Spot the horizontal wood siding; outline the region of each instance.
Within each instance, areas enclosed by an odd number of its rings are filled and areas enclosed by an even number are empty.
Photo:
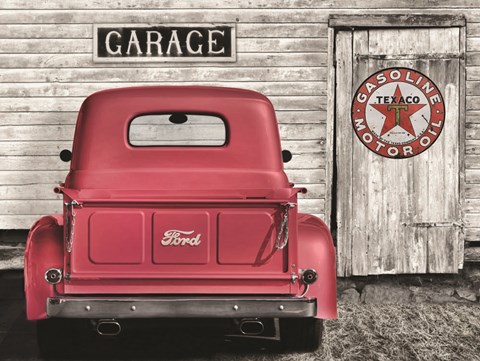
[[[312,0],[207,0],[195,2],[188,0],[55,0],[49,1],[1,0],[0,8],[0,229],[29,228],[39,215],[60,211],[61,203],[52,190],[56,182],[64,179],[68,165],[60,161],[57,154],[61,149],[70,148],[77,111],[84,97],[98,90],[124,86],[166,84],[173,85],[186,84],[240,87],[262,92],[270,98],[276,107],[283,148],[293,151],[293,160],[285,165],[290,180],[309,189],[300,202],[300,210],[324,216],[325,211],[326,157],[333,149],[325,149],[328,63],[328,19],[331,14],[361,14],[409,13],[415,8],[415,13],[465,15],[467,20],[467,49],[466,200],[465,233],[468,240],[480,240],[480,7],[470,0],[436,0],[434,6],[428,0],[358,0],[354,2],[335,0],[320,1]],[[237,24],[237,63],[188,63],[94,64],[92,60],[92,23],[169,23],[174,22],[233,22]]]
[[[467,22],[467,39],[466,46],[467,50],[466,59],[467,70],[466,89],[466,115],[465,134],[466,138],[465,143],[465,191],[464,214],[464,224],[465,240],[468,242],[475,242],[480,240],[480,131],[480,27],[479,20]]]
[[[327,22],[312,18],[308,21],[295,23],[289,21],[289,10],[274,10],[277,15],[262,7],[290,7],[290,2],[268,1],[251,10],[247,2],[217,1],[198,2],[198,9],[191,9],[191,2],[148,2],[122,1],[108,4],[100,1],[71,2],[67,4],[61,1],[45,2],[12,1],[8,0],[0,3],[0,81],[0,229],[27,228],[42,214],[61,212],[62,203],[53,191],[55,184],[64,179],[69,166],[58,158],[59,151],[71,147],[77,111],[85,97],[99,90],[117,87],[160,84],[177,85],[188,84],[238,87],[256,90],[268,96],[276,107],[283,147],[293,152],[293,159],[285,167],[291,181],[308,188],[309,192],[302,196],[299,210],[323,216],[325,192],[325,161],[327,49]],[[164,63],[94,64],[92,58],[92,23],[134,23],[167,22],[168,17],[175,22],[223,22],[237,22],[237,63]],[[32,11],[37,15],[28,18],[23,17]],[[239,7],[238,11],[228,10],[233,7]],[[205,7],[218,9],[205,11]]]

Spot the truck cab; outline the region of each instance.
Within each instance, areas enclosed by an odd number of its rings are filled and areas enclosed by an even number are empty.
[[[275,336],[291,350],[313,351],[321,344],[322,319],[336,318],[335,252],[329,230],[322,220],[314,216],[298,212],[297,195],[308,191],[290,183],[284,171],[278,126],[272,104],[266,97],[253,91],[210,87],[167,87],[160,86],[114,89],[95,93],[85,100],[79,112],[71,155],[70,170],[65,180],[54,191],[63,195],[63,214],[49,215],[38,220],[30,230],[25,255],[25,288],[28,320],[37,320],[40,349],[47,354],[59,349],[58,337],[68,337],[67,327],[61,326],[75,319],[88,321],[92,331],[111,338],[121,333],[124,321],[134,319],[172,320],[183,318],[222,319],[231,325],[227,333],[242,336]],[[201,139],[189,140],[189,135],[200,135]]]

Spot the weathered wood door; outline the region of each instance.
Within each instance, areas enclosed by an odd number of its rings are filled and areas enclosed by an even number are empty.
[[[336,73],[334,138],[336,151],[335,162],[333,220],[337,225],[338,276],[405,273],[456,273],[463,262],[462,236],[461,231],[460,183],[462,163],[461,100],[462,43],[460,26],[439,28],[391,28],[339,30],[335,32],[335,57]],[[415,156],[402,159],[394,159],[382,156],[367,148],[355,133],[351,115],[352,100],[358,87],[375,72],[392,67],[410,68],[424,74],[434,82],[443,96],[445,104],[444,126],[437,140],[425,151]]]

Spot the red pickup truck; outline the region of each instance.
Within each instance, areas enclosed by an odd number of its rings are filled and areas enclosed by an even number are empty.
[[[328,227],[316,216],[298,213],[297,194],[307,190],[290,184],[284,171],[278,126],[272,104],[266,97],[253,91],[210,87],[159,87],[118,88],[99,92],[87,97],[79,111],[72,152],[62,151],[61,158],[71,162],[69,175],[54,191],[63,195],[63,214],[45,216],[37,221],[30,230],[25,255],[25,289],[28,320],[37,320],[39,346],[43,353],[54,353],[71,342],[70,322],[85,322],[86,328],[105,337],[117,337],[130,319],[208,319],[225,321],[227,334],[248,337],[273,337],[292,350],[309,351],[317,349],[321,343],[322,319],[336,318],[336,288],[335,251]]]

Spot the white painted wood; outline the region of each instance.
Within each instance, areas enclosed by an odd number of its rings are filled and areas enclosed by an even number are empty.
[[[336,204],[335,209],[336,213],[337,264],[337,275],[342,277],[352,275],[351,269],[352,249],[352,225],[353,209],[351,205],[353,188],[351,180],[352,166],[352,137],[349,105],[351,101],[353,93],[352,88],[352,60],[353,56],[352,49],[352,31],[341,31],[336,34],[336,59],[336,105],[335,109],[336,165]]]
[[[476,66],[480,65],[480,52],[476,51],[471,51],[470,53],[469,51],[466,61],[466,65],[469,66]],[[478,50],[477,48],[476,50]]]
[[[5,112],[26,112],[30,111],[39,112],[53,111],[62,112],[74,112],[79,110],[81,105],[85,98],[81,97],[27,97],[29,98],[21,97],[12,98],[6,97],[0,98],[0,108]],[[280,111],[285,110],[326,110],[326,96],[272,96],[268,98],[273,103],[274,107]]]
[[[480,66],[471,66],[467,68],[467,81],[476,81],[480,80]]]
[[[39,183],[56,184],[64,181],[68,171],[66,170],[59,171],[50,169],[46,170],[30,170],[25,171],[21,170],[5,170],[1,169],[0,172],[0,184],[5,185],[31,185]]]
[[[460,179],[460,95],[459,90],[460,58],[444,59],[434,56],[429,59],[416,59],[404,55],[413,54],[460,54],[459,42],[460,32],[458,28],[403,29],[378,29],[353,31],[353,40],[343,47],[338,43],[349,31],[341,30],[337,32],[337,77],[336,106],[337,171],[338,227],[337,235],[339,263],[339,275],[354,275],[404,273],[456,273],[462,264],[458,250],[463,241],[458,226],[461,222],[459,185]],[[369,75],[380,69],[395,66],[412,67],[429,76],[443,92],[447,109],[445,126],[439,139],[429,150],[412,158],[399,160],[383,158],[370,151],[355,137],[351,146],[346,146],[351,140],[352,129],[349,111],[345,114],[339,108],[347,108],[341,94],[346,94],[353,80],[353,90]],[[353,74],[338,65],[338,61],[351,56],[353,47]],[[445,226],[423,227],[428,224],[440,223]],[[338,126],[348,120],[348,126]],[[388,55],[387,60],[382,60],[383,55]],[[353,194],[347,194],[354,187]],[[338,144],[344,144],[340,150]]]
[[[363,226],[369,224],[369,212],[356,212],[357,209],[369,203],[367,190],[372,181],[369,167],[372,163],[368,161],[361,163],[357,162],[358,159],[362,159],[369,158],[371,152],[356,139],[352,139],[351,147],[346,147],[345,151],[351,153],[352,161],[352,173],[355,173],[358,177],[352,179],[350,185],[352,189],[352,198],[351,202],[352,208],[351,244],[352,254],[350,262],[351,275],[368,275],[368,269],[366,260],[368,257],[368,244],[369,232],[377,230],[368,230]],[[353,50],[352,59],[352,99],[355,90],[359,87],[363,80],[369,76],[370,71],[368,62],[356,60],[356,54],[363,54],[368,53],[368,48],[369,30],[361,30],[353,32],[352,46]],[[351,129],[350,112],[348,116],[347,122]],[[349,108],[347,103],[344,108]]]
[[[461,222],[465,217],[465,201],[466,181],[465,156],[466,140],[465,133],[466,99],[466,64],[465,57],[460,57],[459,60],[459,138],[459,156],[458,160],[459,164],[459,212]],[[464,262],[465,238],[463,223],[458,230],[459,231],[458,240],[458,250],[457,254],[458,260],[458,268],[463,269]],[[459,49],[462,53],[466,46],[466,27],[461,27],[459,34]]]
[[[478,247],[472,247],[465,249],[465,262],[473,262],[477,263],[480,262],[480,247],[476,246]]]
[[[477,214],[479,214],[478,210],[480,206],[480,199],[478,198],[479,192],[477,191],[477,187],[473,188],[470,189],[475,190],[476,194],[470,194],[471,198],[467,199],[465,203],[465,210],[467,214],[468,217],[477,217]],[[480,222],[474,222],[471,225],[480,227]]]
[[[411,9],[416,8],[420,9],[436,7],[441,9],[458,8],[473,8],[477,7],[475,1],[469,0],[436,0],[434,4],[428,0],[401,0],[393,2],[389,0],[377,0],[373,3],[368,0],[357,0],[354,2],[348,2],[337,0],[324,0],[320,2],[317,0],[302,0],[298,1],[284,0],[258,0],[254,2],[247,0],[205,0],[199,3],[195,3],[195,8],[208,9],[221,7],[228,9],[276,9],[281,8],[300,9],[304,8],[315,9],[364,9],[368,8],[377,9]],[[120,1],[114,0],[87,0],[77,1],[73,0],[63,1],[58,0],[52,1],[48,1],[32,2],[28,0],[5,0],[1,5],[1,9],[19,9],[23,8],[34,9],[113,9],[111,8],[136,10],[139,9],[156,9],[169,8],[172,4],[170,0],[162,0],[158,1],[152,0],[124,0]],[[190,0],[177,0],[174,4],[176,9],[191,9],[193,6]]]
[[[24,54],[0,53],[0,68],[60,68],[105,67],[105,63],[94,63],[90,53],[30,53]],[[277,52],[265,52],[237,53],[237,61],[229,63],[221,63],[221,67],[227,67],[236,68],[257,66],[259,64],[272,67],[277,66],[291,67],[312,66],[326,66],[326,54],[321,52],[303,51],[285,53],[277,50]],[[156,67],[169,68],[174,68],[179,66],[179,64],[170,62],[165,63],[159,62],[130,62],[127,67],[136,68],[152,68]],[[218,67],[219,64],[210,62],[205,63],[185,62],[184,60],[181,67]],[[126,65],[120,62],[112,62],[107,65],[111,68],[124,68]],[[43,40],[47,43],[51,39]],[[70,39],[67,41],[71,42],[74,40]]]
[[[53,140],[40,142],[34,140],[30,141],[0,141],[0,154],[3,156],[24,156],[28,155],[33,156],[58,156],[61,150],[65,149],[69,149],[73,146],[71,141],[57,141]],[[324,139],[314,140],[288,140],[284,139],[282,142],[282,149],[290,150],[294,156],[294,158],[299,155],[314,153],[319,154],[318,151],[325,143]],[[180,143],[172,141],[171,145],[177,145]]]
[[[5,215],[32,215],[41,214],[58,213],[62,213],[62,202],[57,200],[39,200],[35,199],[27,202],[26,201],[6,200],[0,200],[0,216]]]
[[[480,97],[478,96],[467,96],[466,99],[466,109],[469,110],[478,110],[479,108],[480,101]]]
[[[326,187],[327,191],[325,197],[325,221],[328,227],[331,228],[332,218],[332,211],[334,199],[334,192],[333,185],[335,154],[333,150],[335,147],[334,137],[335,119],[335,89],[336,85],[335,46],[335,32],[333,28],[329,28],[328,33],[328,78],[327,93],[331,95],[327,97],[327,117],[326,140],[325,146],[328,151],[326,153]]]
[[[310,198],[315,199],[324,199],[326,194],[325,190],[326,190],[325,184],[297,184],[294,186],[299,187],[304,187],[308,190],[306,194],[299,194],[299,198],[302,199],[306,199]]]
[[[430,217],[435,216],[442,221],[460,223],[460,196],[459,191],[460,173],[459,156],[460,148],[459,135],[460,129],[458,121],[459,113],[459,61],[455,59],[442,64],[436,63],[430,64],[430,72],[437,74],[436,85],[446,90],[444,94],[446,109],[446,119],[442,137],[437,140],[441,143],[435,145],[435,157],[431,157],[430,162],[429,192],[435,196],[434,202],[438,202],[438,206],[430,210]],[[443,227],[437,228],[431,227],[429,237],[428,257],[429,272],[436,273],[456,273],[459,267],[458,252],[458,246],[461,241],[463,245],[463,239],[459,240],[461,235],[459,227]],[[441,166],[446,170],[438,177],[438,170]],[[435,236],[437,232],[446,232],[440,234],[444,237]]]
[[[480,182],[480,169],[467,169],[466,172],[466,183],[468,188],[468,184],[472,184],[475,188],[475,184],[479,184]],[[470,197],[466,197],[467,199]]]
[[[62,199],[61,195],[53,192],[53,189],[59,185],[53,182],[51,183],[40,183],[20,185],[0,185],[0,199],[7,200],[30,200],[34,199],[39,200],[49,200]],[[304,187],[308,190],[306,194],[299,194],[299,199],[312,199],[317,201],[325,196],[325,184],[298,184],[297,187]]]
[[[315,0],[303,0],[299,1],[279,0],[260,0],[253,2],[249,0],[205,0],[199,3],[195,3],[195,7],[206,9],[218,8],[220,6],[224,8],[240,9],[291,8],[314,8],[337,9],[345,8],[356,9],[375,8],[379,9],[412,8],[432,8],[432,2],[427,0],[401,0],[393,2],[389,0],[377,0],[373,3],[368,0],[358,0],[354,2],[348,2],[337,0],[325,0],[320,2]],[[167,8],[171,6],[171,1],[167,0],[153,1],[155,0],[124,0],[120,1],[114,0],[87,0],[77,1],[73,0],[63,1],[38,1],[33,3],[27,0],[5,0],[0,6],[1,9],[19,9],[23,8],[44,9],[110,9],[114,8],[121,9],[130,9]],[[456,8],[461,7],[470,8],[476,8],[476,2],[469,0],[437,0],[433,5],[437,8]],[[190,0],[177,0],[174,4],[176,9],[188,9],[192,8],[192,4]]]
[[[0,22],[7,24],[17,24],[40,23],[46,24],[67,23],[83,24],[104,22],[107,17],[113,23],[149,23],[153,19],[161,19],[165,23],[182,21],[187,23],[210,22],[215,18],[215,22],[230,22],[259,23],[269,22],[286,23],[326,23],[333,13],[337,15],[358,15],[359,19],[366,18],[362,26],[391,26],[393,21],[405,27],[414,25],[426,27],[434,25],[440,26],[465,25],[464,19],[475,22],[480,13],[478,6],[467,10],[461,7],[450,7],[447,16],[445,8],[437,7],[425,9],[429,14],[422,14],[425,19],[421,22],[421,17],[409,14],[405,16],[405,8],[388,10],[389,17],[385,15],[385,8],[369,5],[359,9],[337,8],[332,8],[289,9],[285,8],[263,9],[242,9],[242,11],[227,9],[219,3],[219,7],[205,11],[205,9],[189,7],[188,9],[170,8],[124,9],[107,9],[91,10],[87,8],[67,10],[47,10],[25,9],[4,11],[0,12]],[[367,17],[366,8],[368,8],[368,15],[378,15],[378,18]],[[409,11],[414,5],[406,7]],[[417,21],[410,21],[416,17]]]
[[[470,227],[467,228],[466,227],[464,231],[465,235],[465,241],[472,242],[477,242],[480,238],[480,228]]]
[[[67,54],[78,53],[92,53],[93,49],[93,43],[91,39],[27,39],[0,39],[0,53],[16,54],[14,53],[40,54],[45,53],[50,54],[69,53]],[[326,39],[322,38],[239,38],[237,41],[237,46],[243,53],[258,52],[265,52],[267,53],[280,51],[285,52],[319,52],[326,48]]]
[[[42,39],[93,39],[91,22],[84,24],[11,24],[3,25],[0,29],[0,38],[5,39],[13,38],[18,39],[32,39],[37,38]],[[254,37],[265,38],[276,38],[280,37],[291,38],[311,38],[326,37],[327,33],[327,23],[270,24],[254,23],[237,23],[237,38],[250,38]]]
[[[60,160],[59,156],[47,156],[36,155],[32,156],[0,156],[0,162],[3,170],[23,170],[27,171],[32,170],[68,170],[69,164]],[[294,154],[292,160],[284,165],[285,169],[288,170],[292,169],[295,170],[303,169],[307,170],[325,168],[325,162],[324,164],[325,153],[310,153],[308,154]]]
[[[11,229],[13,224],[15,224],[17,229],[30,229],[33,225],[42,215],[2,215],[0,218],[0,229]]]
[[[480,122],[480,111],[476,110],[465,110],[466,116],[465,128],[471,124],[478,123]],[[468,141],[468,139],[465,140]]]
[[[0,200],[0,216],[7,215],[31,215],[55,213],[62,213],[62,202],[57,199],[53,200],[36,199],[29,202],[12,200]],[[323,200],[317,199],[300,199],[298,203],[300,212],[319,214],[317,213],[323,213],[324,205]]]
[[[77,97],[85,97],[95,92],[107,89],[134,86],[152,86],[152,83],[133,82],[129,83],[0,83],[0,97],[46,97],[55,96],[62,97],[66,96]],[[285,82],[278,81],[274,82],[194,82],[193,85],[202,86],[219,86],[249,89],[260,92],[268,96],[290,95],[294,96],[317,95],[327,95],[326,82],[309,81],[301,81]],[[173,82],[167,84],[172,86],[186,84],[181,82]]]
[[[54,202],[58,196],[50,192],[55,183],[64,179],[68,165],[58,160],[58,151],[71,146],[77,111],[83,99],[93,92],[114,87],[146,85],[208,85],[246,88],[262,92],[271,98],[277,111],[283,148],[293,151],[293,160],[284,166],[291,181],[308,187],[310,192],[301,196],[300,210],[324,215],[325,179],[326,62],[326,23],[264,23],[263,19],[253,23],[237,22],[235,17],[227,16],[237,23],[237,62],[230,64],[155,64],[101,65],[92,63],[92,18],[87,15],[85,23],[71,23],[70,14],[51,22],[39,19],[26,24],[20,19],[9,24],[2,23],[3,11],[0,17],[0,114],[0,202],[8,200],[9,214],[0,225],[7,228],[21,228],[32,222],[32,216],[18,213],[26,211],[19,204],[27,200],[44,200],[43,207],[34,214],[55,212]],[[122,22],[122,17],[102,17],[103,22]],[[127,23],[138,22],[129,15],[123,18]],[[148,126],[142,132],[148,132]]]
[[[56,0],[48,1],[2,0],[0,7],[0,98],[0,139],[0,182],[0,201],[15,197],[47,198],[54,182],[65,179],[65,164],[58,163],[57,151],[70,147],[79,99],[99,90],[124,86],[170,84],[219,85],[245,88],[259,91],[274,98],[279,123],[292,126],[282,130],[282,147],[293,152],[294,158],[286,170],[292,182],[315,185],[312,193],[305,195],[308,199],[327,199],[325,204],[315,206],[314,211],[329,221],[332,165],[327,159],[332,156],[333,143],[327,136],[333,132],[333,122],[327,123],[327,95],[333,99],[333,87],[327,91],[328,34],[328,19],[332,14],[357,15],[369,22],[368,26],[377,26],[366,15],[392,14],[409,26],[403,15],[413,13],[432,15],[455,15],[458,22],[464,13],[467,19],[467,104],[466,179],[465,196],[467,200],[465,211],[470,214],[480,213],[480,156],[480,128],[473,124],[480,124],[480,12],[478,3],[467,0],[439,0],[433,3],[427,0],[357,0],[353,2],[334,0],[319,1],[309,0],[290,1],[286,0],[206,0],[194,3],[189,0]],[[180,68],[174,64],[94,65],[91,55],[93,23],[152,23],[152,18],[162,22],[236,22],[237,38],[237,63],[211,64],[184,63]],[[18,215],[0,216],[0,228],[29,228],[36,215]],[[418,250],[414,258],[400,260],[404,269],[416,264],[421,268],[419,261],[424,255],[422,235],[417,235],[415,243],[403,245]],[[480,226],[465,229],[466,239],[480,241]],[[381,192],[374,193],[376,184],[369,182],[369,197],[383,202]],[[394,42],[408,51],[418,41],[408,41],[405,35],[405,41]],[[375,265],[380,259],[370,252],[368,261]],[[440,23],[424,17],[431,26]],[[381,204],[376,212],[384,212]],[[368,166],[374,171],[375,163]],[[409,180],[416,176],[409,173]],[[404,253],[396,252],[398,258]],[[4,163],[10,170],[3,169]]]
[[[37,184],[19,185],[12,186],[6,185],[0,185],[0,199],[5,200],[33,200],[31,199],[40,200],[47,200],[62,199],[61,195],[54,193],[53,190],[58,184],[52,183],[51,184],[45,183],[35,183]]]
[[[56,112],[52,111],[50,112],[0,112],[1,120],[1,125],[65,125],[75,124],[77,115],[77,112]],[[294,111],[277,111],[276,113],[277,121],[281,124],[306,124],[325,123],[326,112],[322,111],[306,111],[296,110]]]
[[[468,39],[467,48],[467,52],[469,52],[478,51],[480,48],[480,37],[471,37]]]
[[[472,95],[480,95],[480,82],[478,81],[467,81],[467,98]],[[467,65],[469,65],[468,62],[469,58],[470,59],[470,55],[469,57],[467,60]],[[480,61],[479,60],[479,64],[476,65],[480,65]],[[477,107],[480,107],[480,106],[477,105]],[[474,106],[470,107],[473,108],[473,107]]]
[[[50,140],[72,140],[75,126],[73,125],[36,125],[14,126],[7,125],[5,126],[0,126],[0,141],[29,140],[37,140],[41,141]],[[280,124],[279,127],[282,139],[289,140],[312,140],[323,139],[325,135],[325,124]],[[198,131],[204,139],[210,139],[209,129],[206,127]],[[147,137],[156,136],[151,134],[149,126],[141,126]],[[178,140],[185,139],[186,135],[182,137],[183,132],[178,132],[178,138],[172,140]]]
[[[465,219],[465,225],[468,227],[476,228],[480,227],[480,213],[467,213]],[[479,202],[474,202],[477,203]],[[477,205],[479,204],[474,204]]]
[[[315,214],[323,214],[324,212],[324,200],[322,199],[299,199],[298,202],[299,208],[299,212]]]
[[[23,69],[2,69],[1,82],[73,82],[101,82],[105,83],[112,82],[131,82],[135,80],[139,82],[151,82],[157,85],[166,82],[178,82],[181,78],[185,83],[203,81],[233,81],[237,82],[244,81],[279,81],[326,81],[326,67],[286,67],[264,68],[260,65],[256,67],[239,68],[217,67],[186,68],[178,67],[169,69],[159,68],[111,68],[107,67],[89,68],[72,68],[46,69],[36,68],[27,72]]]
[[[39,183],[56,184],[64,181],[67,171],[66,169],[62,170],[51,170],[53,169],[43,170],[40,169],[36,170],[18,170],[0,170],[0,184],[5,185],[30,185]],[[286,172],[289,177],[290,181],[296,184],[314,184],[316,183],[325,184],[325,170],[320,168],[318,169],[287,169]]]

